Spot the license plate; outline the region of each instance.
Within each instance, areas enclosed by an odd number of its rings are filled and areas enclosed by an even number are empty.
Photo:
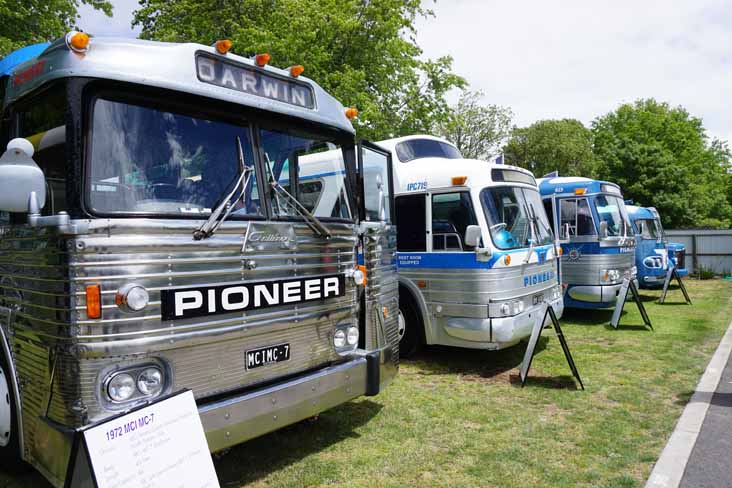
[[[269,346],[257,349],[246,351],[245,355],[246,365],[246,369],[252,369],[288,360],[290,359],[290,344],[278,344],[280,345]]]
[[[533,300],[533,304],[535,305],[544,302],[544,295],[542,294],[537,294],[539,295],[534,295]]]

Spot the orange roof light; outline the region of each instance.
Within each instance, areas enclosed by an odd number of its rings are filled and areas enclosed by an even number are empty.
[[[586,188],[576,188],[574,192],[576,196],[577,195],[584,195],[586,192]]]
[[[464,185],[467,180],[467,176],[454,176],[451,178],[452,184],[453,186]]]
[[[352,120],[358,116],[359,111],[355,108],[351,107],[352,108],[347,108],[345,111],[345,116],[350,120]]]
[[[294,65],[289,68],[289,71],[292,77],[299,77],[304,71],[305,70],[304,66],[300,65]]]
[[[87,51],[89,46],[90,38],[88,34],[81,32],[72,31],[68,34],[66,38],[67,44],[73,51],[82,53]]]
[[[256,64],[261,67],[264,67],[269,62],[271,58],[270,54],[266,53],[259,53],[261,54],[256,54],[255,59]]]
[[[219,54],[226,54],[230,51],[233,46],[233,42],[230,40],[227,39],[223,40],[217,40],[215,44],[216,49]]]
[[[101,292],[100,285],[91,285],[86,287],[86,301],[87,317],[90,319],[97,319],[101,318]]]

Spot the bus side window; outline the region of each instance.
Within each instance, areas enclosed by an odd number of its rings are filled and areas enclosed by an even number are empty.
[[[560,202],[560,213],[561,219],[560,226],[564,226],[565,222],[569,224],[570,231],[570,235],[579,236],[583,236],[596,235],[595,227],[589,205],[586,198],[578,199],[562,199]]]
[[[18,122],[18,136],[28,139],[33,145],[35,149],[33,159],[44,173],[46,180],[48,195],[45,206],[42,211],[43,215],[51,215],[63,211],[68,211],[66,199],[68,168],[66,157],[66,122],[65,118],[66,98],[63,86],[59,86],[36,97],[27,104],[17,110],[16,115]]]
[[[397,247],[398,251],[415,252],[426,252],[426,215],[425,194],[418,194],[416,195],[409,195],[399,196],[395,198],[396,217],[399,224],[397,227]]]
[[[544,200],[543,201],[543,205],[551,226],[553,230],[554,229],[556,224],[555,221],[554,216],[554,212],[553,203],[552,199],[546,199]]]
[[[477,225],[477,221],[471,205],[469,192],[460,192],[436,194],[432,196],[432,221],[433,251],[469,251],[475,249],[471,246],[464,245],[464,237],[468,225]]]

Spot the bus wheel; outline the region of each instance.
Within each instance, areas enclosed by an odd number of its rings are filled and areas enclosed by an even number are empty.
[[[0,351],[0,461],[3,471],[10,472],[17,472],[27,470],[27,466],[21,459],[19,449],[19,435],[17,427],[17,413],[15,405],[15,399],[12,387],[12,380],[9,375],[10,370],[2,353]]]
[[[400,357],[408,358],[417,353],[421,345],[421,335],[419,330],[421,323],[415,306],[411,298],[400,294],[399,309],[399,349]]]

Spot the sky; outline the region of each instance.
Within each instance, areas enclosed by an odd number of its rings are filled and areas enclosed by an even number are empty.
[[[648,97],[685,107],[693,116],[701,117],[710,136],[732,142],[732,96],[727,92],[732,85],[732,11],[727,0],[595,0],[515,0],[424,0],[424,6],[434,10],[436,17],[418,20],[417,41],[428,59],[450,54],[454,59],[454,71],[464,77],[472,89],[484,92],[484,102],[512,108],[517,126],[525,126],[542,119],[575,118],[588,125],[595,117],[612,111],[621,104]],[[129,25],[138,0],[111,0],[115,7],[114,17],[110,19],[86,6],[81,6],[79,26],[96,35],[137,36]]]

